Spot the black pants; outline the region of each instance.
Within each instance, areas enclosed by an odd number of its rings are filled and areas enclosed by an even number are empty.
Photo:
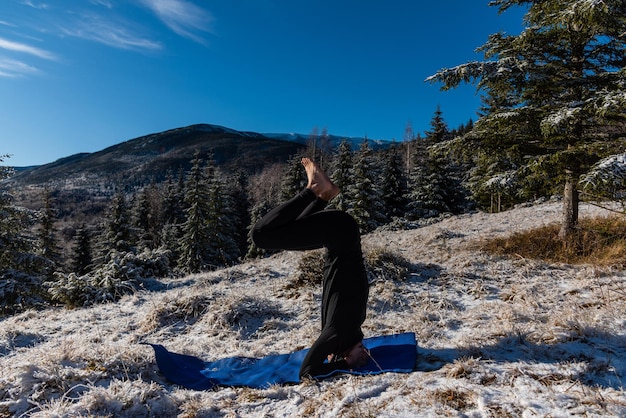
[[[317,377],[347,365],[344,364],[323,364],[328,354],[340,354],[361,340],[363,336],[360,328],[365,318],[369,287],[363,261],[359,229],[354,219],[347,213],[335,210],[324,210],[326,202],[317,198],[312,191],[305,189],[293,198],[272,210],[258,222],[251,231],[255,244],[261,248],[291,250],[305,250],[326,248],[324,266],[321,314],[322,324],[322,333],[309,351],[300,371],[301,376]]]

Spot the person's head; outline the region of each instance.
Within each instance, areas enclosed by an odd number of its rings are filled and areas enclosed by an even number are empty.
[[[350,348],[344,352],[342,356],[351,368],[356,368],[364,366],[367,362],[369,355],[368,351],[361,340],[354,345]]]

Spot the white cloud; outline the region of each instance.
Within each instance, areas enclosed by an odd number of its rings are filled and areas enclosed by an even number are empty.
[[[182,0],[141,0],[143,4],[154,12],[160,20],[178,35],[189,38],[197,42],[205,42],[197,32],[204,32],[209,33],[213,32],[213,24],[214,18],[209,12],[188,1]]]
[[[111,8],[113,7],[111,2],[107,0],[91,0],[91,3],[97,6],[102,6],[109,9],[113,9]]]
[[[0,38],[0,49],[1,49],[28,54],[36,56],[40,58],[49,59],[55,59],[55,56],[51,53],[42,49],[25,44],[12,41],[6,39]]]
[[[40,72],[37,68],[17,60],[10,59],[8,58],[0,57],[0,77],[10,78],[14,78]]]
[[[70,36],[97,42],[113,47],[122,49],[143,50],[158,50],[162,48],[161,44],[155,41],[136,35],[130,30],[123,26],[102,18],[96,15],[90,15],[81,17],[74,27],[61,29],[64,34]]]
[[[49,5],[45,3],[36,3],[30,0],[25,0],[21,3],[23,4],[30,7],[37,9],[44,9],[44,10],[49,8]]]

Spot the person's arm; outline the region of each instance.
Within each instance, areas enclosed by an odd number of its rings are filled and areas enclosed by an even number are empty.
[[[323,377],[328,375],[337,370],[347,370],[350,368],[345,360],[341,360],[329,363],[326,362],[328,355],[333,354],[337,347],[337,334],[334,329],[328,328],[323,331],[309,350],[301,366],[299,374],[300,378],[312,378]]]

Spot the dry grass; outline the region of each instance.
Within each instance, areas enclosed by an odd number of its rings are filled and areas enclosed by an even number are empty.
[[[212,299],[204,295],[185,295],[182,291],[175,294],[166,296],[157,304],[153,308],[142,320],[141,329],[147,332],[152,331],[164,326],[179,322],[188,322],[199,318],[204,315],[210,306]]]
[[[456,388],[440,388],[442,389],[437,389],[431,392],[431,399],[456,411],[464,411],[474,407],[475,405],[471,394],[464,390],[460,390]]]
[[[411,265],[406,258],[399,254],[382,247],[375,247],[365,253],[364,258],[368,274],[369,282],[393,280],[400,281],[406,280],[411,269]]]
[[[306,251],[299,260],[297,274],[293,282],[290,286],[296,288],[304,286],[315,286],[321,284],[321,278],[323,274],[324,254],[323,250]]]
[[[382,247],[373,247],[364,252],[364,261],[369,282],[372,283],[380,281],[401,281],[406,280],[411,270],[411,264],[406,258],[399,254]],[[286,286],[291,289],[303,287],[318,286],[321,282],[321,277],[323,276],[324,254],[324,250],[312,250],[304,253],[299,259],[297,273],[292,281]]]
[[[594,264],[600,266],[624,267],[626,263],[626,217],[620,216],[614,216],[581,220],[574,234],[565,241],[558,237],[560,225],[553,224],[535,229],[515,233],[511,236],[491,239],[486,240],[480,243],[480,248],[485,251],[497,254],[512,255],[528,259],[537,259],[552,263],[585,264]]]

